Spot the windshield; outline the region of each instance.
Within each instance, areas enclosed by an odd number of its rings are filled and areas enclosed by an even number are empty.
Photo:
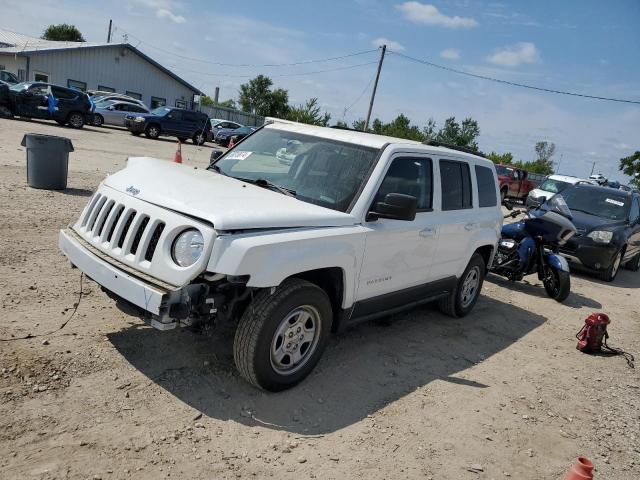
[[[28,88],[30,84],[25,82],[23,82],[11,86],[10,89],[10,90],[15,91],[20,91],[28,89]]]
[[[379,149],[344,143],[328,139],[269,128],[264,128],[249,136],[237,147],[221,157],[209,168],[231,177],[253,181],[265,180],[292,193],[297,199],[320,206],[346,212],[368,173],[376,160]]]
[[[601,191],[594,188],[574,188],[565,190],[562,195],[565,199],[569,207],[573,211],[577,211],[593,215],[610,220],[623,220],[627,218],[630,204],[630,197],[619,194],[614,190],[608,191]]]
[[[151,114],[159,116],[163,116],[172,110],[170,108],[161,106],[154,109],[150,112]]]
[[[496,165],[496,171],[498,175],[508,176],[512,176],[514,169],[498,165]]]
[[[547,179],[540,185],[539,189],[545,191],[553,193],[557,193],[561,192],[570,185],[570,183],[558,180],[552,179]]]
[[[0,79],[4,81],[16,83],[20,82],[19,81],[18,78],[12,73],[4,70],[0,72]]]

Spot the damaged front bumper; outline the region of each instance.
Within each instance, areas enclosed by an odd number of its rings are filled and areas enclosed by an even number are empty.
[[[171,330],[180,324],[189,325],[190,306],[196,302],[191,301],[196,297],[201,297],[205,292],[206,287],[201,284],[193,284],[182,287],[174,287],[151,278],[141,278],[125,270],[130,268],[124,265],[120,268],[112,263],[112,259],[106,260],[106,256],[88,244],[71,229],[60,230],[59,239],[59,247],[72,264],[111,293],[140,308],[151,314],[150,325],[160,330]]]

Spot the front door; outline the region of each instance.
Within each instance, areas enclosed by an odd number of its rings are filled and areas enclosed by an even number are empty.
[[[16,110],[19,116],[42,118],[48,118],[47,101],[46,96],[48,92],[48,85],[34,84],[26,90],[20,92],[16,97]]]
[[[414,221],[382,219],[365,223],[367,229],[365,251],[355,299],[360,302],[377,298],[385,294],[390,303],[376,305],[376,309],[394,308],[394,303],[398,300],[402,303],[402,294],[393,295],[398,292],[427,284],[430,279],[430,268],[437,243],[437,222],[432,211],[433,183],[432,159],[415,154],[394,156],[371,207],[375,211],[375,204],[383,200],[388,193],[399,193],[415,196],[418,200],[418,210]]]
[[[182,130],[182,112],[178,110],[173,110],[166,114],[162,122],[162,130],[165,135],[174,135],[180,137],[185,136]]]

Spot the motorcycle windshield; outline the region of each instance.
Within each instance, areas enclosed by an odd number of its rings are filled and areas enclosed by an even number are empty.
[[[561,193],[554,195],[554,196],[539,207],[539,213],[532,212],[535,217],[543,214],[546,212],[551,211],[557,213],[570,220],[572,220],[572,213]]]

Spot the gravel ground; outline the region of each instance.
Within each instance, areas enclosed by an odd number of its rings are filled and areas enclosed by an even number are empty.
[[[578,454],[594,460],[597,479],[640,479],[640,374],[619,357],[589,356],[575,350],[575,334],[591,311],[605,311],[612,318],[610,343],[631,352],[640,352],[640,274],[623,270],[613,284],[574,274],[571,295],[563,305],[547,298],[538,280],[514,285],[490,275],[474,312],[465,319],[451,320],[429,306],[394,317],[392,322],[365,324],[333,338],[321,362],[312,375],[295,389],[271,395],[248,386],[234,370],[231,346],[232,332],[217,332],[211,339],[185,330],[158,332],[114,305],[95,283],[85,280],[76,314],[61,331],[60,326],[71,317],[81,289],[79,271],[71,269],[57,248],[57,231],[75,219],[103,176],[123,167],[127,156],[146,155],[172,159],[175,143],[136,138],[117,128],[70,130],[50,123],[0,120],[0,337],[0,479],[244,478],[491,479],[561,479]],[[71,154],[69,189],[59,192],[30,189],[26,184],[24,149],[18,145],[25,131],[71,137],[76,150]],[[183,146],[185,165],[206,166],[212,147]]]

